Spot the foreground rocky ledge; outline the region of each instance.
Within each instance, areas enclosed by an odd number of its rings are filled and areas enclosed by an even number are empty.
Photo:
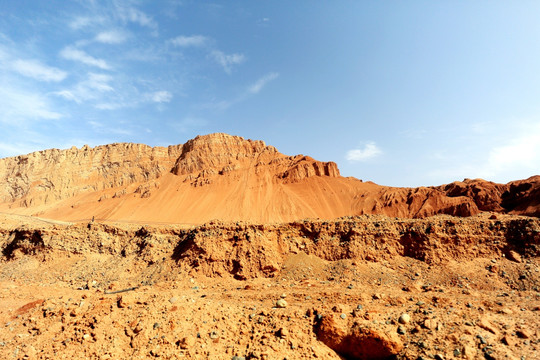
[[[197,227],[86,223],[82,224],[53,223],[31,218],[21,227],[21,219],[4,218],[0,226],[0,329],[0,357],[7,359],[68,358],[119,359],[127,358],[296,359],[320,358],[331,359],[436,358],[533,359],[540,349],[540,278],[539,269],[540,219],[484,214],[469,218],[442,216],[419,220],[406,220],[376,216],[344,218],[329,222],[308,220],[283,224],[267,225],[213,222]]]

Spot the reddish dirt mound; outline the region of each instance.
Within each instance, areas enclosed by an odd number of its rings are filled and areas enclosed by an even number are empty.
[[[215,219],[227,221],[250,221],[260,223],[286,222],[306,218],[334,219],[339,217],[367,214],[381,214],[394,217],[421,218],[439,214],[458,216],[471,216],[483,211],[539,216],[540,206],[540,176],[503,185],[480,180],[467,180],[437,187],[403,188],[384,187],[352,178],[341,177],[336,164],[332,162],[320,162],[304,155],[286,156],[261,141],[254,141],[224,134],[212,134],[197,137],[184,144],[164,148],[135,144],[114,144],[89,148],[62,150],[53,149],[0,160],[0,211],[67,221],[110,220],[136,222],[199,224]]]

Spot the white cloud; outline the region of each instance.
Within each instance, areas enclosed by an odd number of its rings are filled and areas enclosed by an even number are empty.
[[[141,26],[148,27],[152,29],[157,29],[157,25],[152,18],[145,13],[137,9],[130,7],[123,7],[117,4],[116,8],[118,16],[125,22],[132,22],[140,25]]]
[[[278,77],[279,75],[280,74],[274,72],[268,74],[264,76],[258,80],[252,85],[249,87],[248,91],[253,94],[256,94],[260,92],[264,86]]]
[[[481,172],[481,176],[486,177],[491,177],[506,173],[515,173],[524,174],[528,172],[531,175],[540,174],[540,123],[531,126],[523,132],[503,145],[492,148],[488,155],[487,161]]]
[[[235,54],[226,54],[218,50],[211,51],[211,55],[217,63],[221,65],[225,71],[225,72],[230,73],[233,65],[237,65],[243,63],[245,60],[245,56],[242,54],[233,53]]]
[[[77,17],[74,19],[69,23],[69,27],[75,30],[79,30],[94,24],[100,24],[104,22],[106,20],[102,17],[92,17],[84,16],[82,17]]]
[[[166,103],[170,102],[172,98],[172,94],[170,92],[166,91],[158,91],[151,94],[150,93],[150,97],[151,101],[158,103]]]
[[[94,131],[101,133],[113,134],[122,135],[132,135],[133,133],[134,132],[124,127],[112,127],[104,124],[100,122],[92,121],[88,121],[87,123],[91,126]]]
[[[55,92],[54,95],[56,95],[80,104],[81,103],[88,100],[93,100],[100,99],[103,95],[101,94],[112,92],[115,90],[109,83],[113,80],[112,76],[105,74],[89,73],[86,79],[80,82],[71,89],[66,89]]]
[[[46,66],[35,60],[15,60],[12,64],[12,68],[19,73],[23,75],[37,80],[51,82],[59,82],[65,79],[67,75],[67,73],[59,69],[52,67]]]
[[[103,110],[115,110],[123,108],[129,107],[129,104],[119,103],[114,103],[111,102],[107,103],[101,103],[97,104],[94,106],[96,109]]]
[[[93,73],[89,73],[88,79],[86,83],[87,86],[92,89],[102,92],[106,92],[113,91],[113,87],[109,85],[109,82],[111,82],[113,78],[110,75]]]
[[[179,36],[170,40],[169,42],[174,45],[176,46],[183,47],[199,47],[203,46],[207,43],[209,39],[207,37],[200,35],[193,35],[191,36]]]
[[[81,50],[70,47],[66,47],[59,53],[62,57],[69,60],[78,61],[84,64],[97,67],[109,71],[110,67],[105,60],[92,57],[85,52]]]
[[[6,85],[0,87],[0,107],[2,110],[0,113],[0,122],[17,125],[22,122],[40,120],[54,120],[59,119],[63,116],[52,109],[52,106],[48,98],[39,93],[28,90],[16,88],[12,86]]]
[[[109,44],[119,44],[125,42],[127,38],[127,34],[125,32],[116,30],[111,30],[109,31],[100,32],[100,33],[96,35],[95,40],[102,43]]]
[[[378,148],[374,142],[369,142],[361,149],[353,149],[348,151],[345,158],[349,161],[358,162],[365,161],[373,158],[383,153],[379,148]]]

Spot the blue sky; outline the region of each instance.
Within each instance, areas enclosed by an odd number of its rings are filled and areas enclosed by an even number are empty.
[[[306,154],[320,160],[337,162],[342,174],[393,186],[437,185],[465,178],[483,178],[501,183],[540,174],[540,3],[535,1],[278,1],[134,1],[0,0],[0,158],[44,149],[123,142],[133,142],[164,146],[181,143],[200,134],[222,132],[265,141],[287,155]]]

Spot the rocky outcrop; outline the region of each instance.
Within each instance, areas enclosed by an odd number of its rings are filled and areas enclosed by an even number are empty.
[[[443,192],[449,197],[469,197],[480,211],[484,211],[505,212],[515,214],[540,217],[540,176],[534,176],[524,180],[513,181],[506,184],[498,184],[480,179],[466,179],[462,182],[455,182],[435,188]]]
[[[0,201],[4,203],[11,203],[13,207],[23,206],[28,207],[46,204],[73,197],[81,193],[96,192],[108,189],[121,187],[138,182],[146,182],[159,178],[164,172],[168,172],[174,161],[180,154],[182,146],[159,147],[153,148],[146,145],[125,143],[100,146],[93,148],[85,146],[79,149],[75,147],[65,150],[52,149],[0,160]]]
[[[52,149],[0,160],[0,212],[12,212],[69,221],[85,221],[89,219],[200,224],[215,219],[227,221],[284,222],[307,218],[333,219],[344,216],[375,214],[404,218],[423,218],[441,214],[465,217],[475,215],[483,211],[534,216],[540,216],[540,176],[504,184],[497,184],[479,179],[453,183],[436,187],[402,188],[382,186],[352,178],[341,177],[335,162],[322,162],[305,155],[287,156],[261,141],[247,140],[241,137],[217,133],[197,137],[183,144],[166,147],[151,147],[139,144],[118,144],[62,150]]]
[[[198,136],[183,145],[182,153],[174,165],[171,172],[176,175],[188,175],[187,179],[195,186],[213,183],[212,178],[217,176],[229,174],[235,171],[247,170],[256,173],[268,172],[277,179],[282,179],[289,183],[302,181],[303,179],[315,176],[322,176],[339,177],[339,171],[336,164],[332,162],[324,163],[303,155],[291,156],[286,156],[280,153],[272,146],[268,146],[262,141],[245,140],[241,137],[218,133],[204,136]]]
[[[237,169],[243,167],[254,166],[261,161],[267,161],[277,156],[282,156],[273,146],[268,146],[262,141],[245,140],[240,137],[219,133],[205,136],[199,136],[189,141],[184,145],[180,156],[175,163],[171,171],[176,175],[184,175],[198,173],[205,171],[215,174],[220,173],[225,173],[233,169]]]
[[[276,225],[212,222],[189,229],[181,229],[158,227],[142,227],[137,230],[127,230],[121,227],[96,223],[73,225],[52,225],[29,227],[0,227],[0,249],[5,259],[11,259],[20,255],[52,251],[63,251],[73,253],[96,253],[113,255],[117,257],[134,256],[149,263],[170,259],[175,260],[176,266],[189,273],[196,273],[211,277],[222,277],[231,276],[240,280],[261,277],[273,277],[279,274],[289,254],[306,254],[330,262],[341,260],[389,261],[401,257],[413,258],[428,264],[441,264],[452,260],[467,261],[478,258],[532,258],[540,255],[540,219],[507,216],[503,219],[491,219],[480,216],[465,218],[442,216],[425,219],[398,219],[381,216],[365,215],[360,217],[344,218],[333,221],[303,221]]]
[[[366,320],[364,324],[357,322],[348,327],[343,320],[339,321],[334,314],[330,314],[323,317],[315,327],[315,332],[318,339],[347,359],[362,360],[385,360],[393,358],[403,350],[404,346],[398,335],[390,331],[386,332],[378,329],[374,329]]]

